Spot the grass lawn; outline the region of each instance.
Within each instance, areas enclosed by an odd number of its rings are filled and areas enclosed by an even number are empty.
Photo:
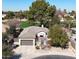
[[[20,24],[20,28],[25,28],[29,26],[29,25],[28,21],[22,21]]]

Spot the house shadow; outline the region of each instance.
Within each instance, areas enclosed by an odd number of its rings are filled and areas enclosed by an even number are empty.
[[[34,59],[77,59],[74,57],[67,56],[59,55],[43,55],[45,56],[41,56],[33,58]]]
[[[17,55],[13,55],[10,59],[20,59],[21,55],[22,54],[15,54]]]

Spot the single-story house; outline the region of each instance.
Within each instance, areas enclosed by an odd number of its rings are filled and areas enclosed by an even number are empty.
[[[19,45],[21,45],[26,46],[24,45],[31,46],[35,46],[37,36],[38,37],[39,37],[38,41],[39,39],[39,42],[41,37],[41,39],[45,39],[46,38],[47,40],[48,29],[44,27],[32,26],[25,28],[21,33],[18,38],[19,38]]]

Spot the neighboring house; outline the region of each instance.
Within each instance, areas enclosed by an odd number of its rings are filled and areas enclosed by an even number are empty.
[[[74,19],[75,18],[74,14],[73,16],[69,16]]]
[[[2,11],[2,18],[4,18],[7,14],[7,12]]]
[[[65,17],[69,16],[73,19],[75,20],[75,15],[76,17],[75,13],[72,17],[71,15],[60,10],[57,10],[55,15],[59,17],[61,22],[65,21],[66,20]]]
[[[7,14],[2,14],[2,18],[4,18],[6,15]]]
[[[29,46],[35,46],[35,45],[37,41],[40,41],[41,40],[41,41],[44,41],[44,44],[47,39],[48,29],[43,27],[31,26],[26,28],[21,32],[21,34],[19,35],[18,39],[19,39],[19,45],[28,46],[29,45]],[[44,40],[44,39],[46,39]],[[38,37],[38,38],[37,37]],[[42,40],[43,39],[43,40]]]
[[[60,10],[57,10],[55,15],[59,17],[61,22],[65,21],[64,16],[67,14]]]

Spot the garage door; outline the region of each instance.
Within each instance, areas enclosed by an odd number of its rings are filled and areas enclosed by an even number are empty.
[[[33,40],[21,40],[21,45],[33,45]]]

